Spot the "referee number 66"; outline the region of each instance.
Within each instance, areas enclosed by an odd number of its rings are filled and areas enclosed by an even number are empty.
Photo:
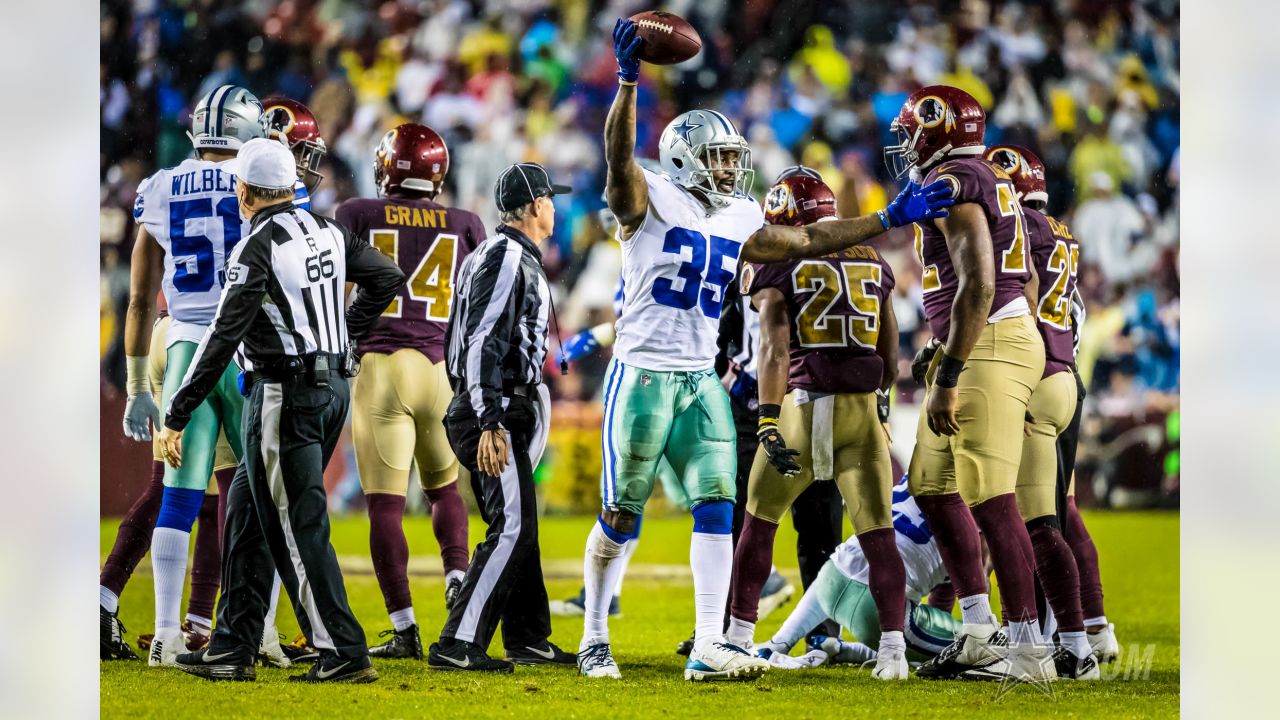
[[[317,256],[311,256],[307,258],[306,263],[307,279],[312,283],[317,282],[323,278],[333,278],[335,270],[333,261],[328,257],[332,254],[332,250],[325,250]]]

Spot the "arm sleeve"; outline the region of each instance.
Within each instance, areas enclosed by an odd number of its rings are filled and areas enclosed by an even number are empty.
[[[346,279],[358,285],[346,314],[346,320],[349,337],[358,340],[370,331],[382,313],[394,299],[405,279],[404,274],[396,264],[370,244],[358,238],[344,227],[335,223],[344,235],[346,250]]]
[[[265,228],[237,246],[227,264],[227,283],[222,292],[214,321],[206,331],[179,388],[170,399],[166,412],[165,424],[172,429],[182,431],[195,410],[218,382],[257,315],[271,279],[271,251],[270,230]]]
[[[460,331],[464,333],[467,356],[464,362],[464,384],[473,410],[483,426],[499,422],[502,417],[503,362],[509,350],[511,336],[518,310],[513,298],[519,298],[521,248],[518,242],[504,240],[502,245],[486,252],[479,260],[469,280],[467,311]]]

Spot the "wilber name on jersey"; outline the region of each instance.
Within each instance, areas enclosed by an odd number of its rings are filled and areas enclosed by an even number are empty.
[[[1044,378],[1068,370],[1074,365],[1074,339],[1072,309],[1072,297],[1076,287],[1079,262],[1079,245],[1065,224],[1034,209],[1024,208],[1024,215],[1027,221],[1033,264],[1038,277],[1040,295],[1034,313],[1046,350],[1046,363]]]
[[[1012,181],[1004,170],[982,158],[961,158],[946,161],[927,172],[923,186],[940,179],[953,184],[955,204],[974,203],[982,207],[987,220],[993,245],[996,287],[988,321],[992,322],[1029,313],[1024,294],[1025,284],[1029,281],[1031,266],[1026,224]],[[924,306],[931,331],[941,342],[947,340],[952,307],[959,283],[947,246],[945,237],[933,220],[914,224],[916,254],[923,268],[922,285]]]
[[[874,247],[856,246],[821,258],[744,266],[741,285],[743,294],[752,296],[767,288],[776,288],[783,295],[791,322],[789,390],[801,389],[823,393],[863,393],[875,391],[883,381],[883,359],[875,352],[879,341],[881,308],[889,301],[896,282],[892,270]]]
[[[356,347],[359,354],[370,352],[390,353],[407,348],[417,349],[436,364],[444,360],[444,341],[454,290],[454,279],[465,258],[487,237],[480,217],[464,210],[446,207],[427,199],[390,198],[374,199],[349,199],[337,208],[336,219],[358,237],[370,243],[398,264],[408,279],[374,328]]]
[[[631,237],[622,243],[623,259],[622,282],[625,289],[614,352],[624,364],[657,371],[689,371],[709,369],[714,365],[719,322],[726,286],[733,282],[742,245],[764,224],[763,213],[757,202],[747,197],[730,199],[727,206],[710,213],[699,199],[665,175],[642,169],[648,191],[649,207],[643,222]]]

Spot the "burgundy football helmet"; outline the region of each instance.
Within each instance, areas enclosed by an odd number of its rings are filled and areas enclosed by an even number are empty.
[[[1023,203],[1048,203],[1047,188],[1043,163],[1030,151],[1022,147],[1011,145],[999,145],[988,150],[986,157],[989,161],[1005,170],[1013,181],[1019,200]]]
[[[913,169],[923,171],[950,155],[980,155],[984,149],[982,145],[985,129],[985,113],[977,101],[965,91],[947,85],[935,85],[925,87],[911,94],[889,128],[899,138],[899,144],[884,148],[885,164],[896,179]]]
[[[831,189],[818,177],[798,173],[780,178],[770,190],[766,197],[764,207],[766,221],[771,224],[780,225],[802,226],[821,221],[837,219],[836,199]]]
[[[375,153],[374,166],[375,183],[380,195],[387,196],[399,191],[412,191],[426,194],[430,198],[436,197],[443,188],[443,182],[449,166],[449,152],[444,140],[439,134],[425,125],[414,123],[405,123],[391,130],[384,136]]]
[[[264,116],[267,120],[270,135],[282,140],[290,149],[296,158],[298,175],[310,191],[317,187],[324,176],[317,171],[321,161],[327,151],[325,143],[319,132],[317,121],[311,111],[302,103],[283,97],[272,97],[263,101]]]

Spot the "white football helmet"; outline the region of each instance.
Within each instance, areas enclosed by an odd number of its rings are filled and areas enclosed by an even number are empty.
[[[754,174],[750,160],[750,149],[745,139],[729,119],[719,112],[699,109],[686,112],[676,117],[663,131],[660,141],[660,157],[662,169],[678,184],[688,188],[695,188],[705,193],[709,202],[718,207],[726,205],[731,198],[747,198]],[[731,170],[734,174],[734,186],[732,192],[724,192],[716,185],[712,173],[718,170]],[[736,159],[728,161],[724,154],[731,151],[736,153]]]
[[[266,137],[268,129],[268,118],[264,117],[262,104],[254,94],[242,87],[231,85],[223,85],[201,98],[191,116],[191,128],[187,134],[196,150],[206,149],[237,150],[250,139]]]

